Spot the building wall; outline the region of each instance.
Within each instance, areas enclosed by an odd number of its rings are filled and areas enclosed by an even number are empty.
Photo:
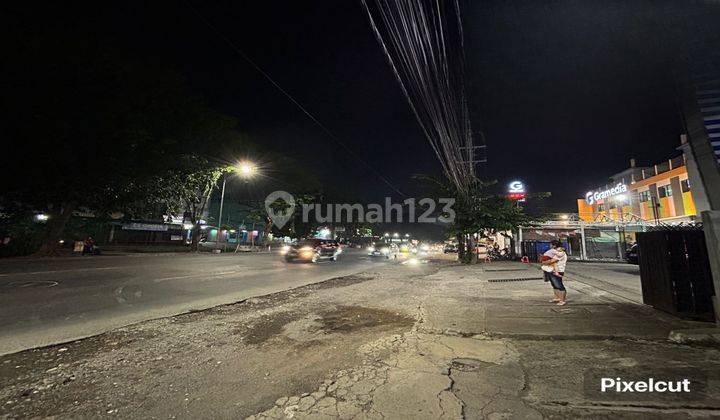
[[[654,221],[656,216],[653,210],[653,202],[657,203],[657,218],[661,221],[670,221],[677,219],[693,218],[697,215],[686,166],[682,165],[646,178],[636,180],[628,185],[628,192],[621,195],[626,198],[619,202],[617,196],[599,200],[591,205],[584,199],[577,199],[579,219],[589,222],[598,221]]]

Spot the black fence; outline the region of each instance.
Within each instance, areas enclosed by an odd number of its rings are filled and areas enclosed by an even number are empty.
[[[706,244],[701,226],[684,226],[682,227],[660,227],[651,231],[638,233],[637,238],[643,299],[644,303],[661,310],[683,318],[708,321],[715,321],[711,296],[715,294]]]

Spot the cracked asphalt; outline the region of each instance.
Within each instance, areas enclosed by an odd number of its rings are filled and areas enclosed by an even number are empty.
[[[462,266],[443,259],[428,264],[379,266],[364,272],[203,311],[147,321],[74,342],[0,356],[0,418],[113,418],[381,418],[386,419],[475,418],[718,418],[720,414],[720,350],[711,346],[677,344],[668,340],[669,331],[708,325],[674,318],[568,277],[569,305],[560,308],[548,303],[549,287],[535,276],[537,268],[514,263]],[[683,372],[693,382],[693,395],[604,395],[595,390],[594,375],[604,373],[662,377]]]

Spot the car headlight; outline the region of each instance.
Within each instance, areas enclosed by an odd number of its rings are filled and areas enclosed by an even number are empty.
[[[390,250],[388,249],[390,248],[384,247],[379,250],[384,254],[389,254]]]
[[[367,248],[368,252],[373,252],[375,251],[375,247],[371,247],[373,246]]]
[[[290,246],[284,245],[286,246],[282,246],[280,250],[280,253],[283,254],[283,255],[288,253],[290,249]]]
[[[299,250],[303,252],[309,252],[314,250],[313,248],[309,246],[304,246],[306,247],[301,247]]]

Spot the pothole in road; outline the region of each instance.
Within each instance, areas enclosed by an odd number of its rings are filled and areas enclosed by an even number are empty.
[[[340,306],[332,310],[327,311],[321,314],[319,321],[322,325],[321,329],[327,333],[349,333],[360,329],[384,326],[393,327],[397,327],[410,326],[414,323],[414,319],[401,313],[393,311],[355,306]]]
[[[3,286],[3,288],[48,288],[53,287],[59,284],[58,282],[54,281],[38,281],[30,280],[28,281],[17,281],[11,282]]]
[[[347,276],[339,277],[322,282],[314,284],[308,286],[309,289],[316,290],[328,289],[349,286],[375,279],[375,276],[349,275]]]
[[[238,328],[234,333],[243,337],[243,343],[253,345],[261,344],[268,340],[281,334],[285,325],[302,317],[302,314],[294,312],[281,312],[265,317],[260,318],[252,324]]]
[[[339,306],[319,313],[283,312],[264,317],[247,326],[236,329],[235,334],[243,336],[243,340],[245,344],[257,345],[279,336],[298,342],[312,342],[329,338],[331,334],[348,334],[368,329],[385,330],[410,327],[415,322],[413,318],[399,312],[358,306]]]

